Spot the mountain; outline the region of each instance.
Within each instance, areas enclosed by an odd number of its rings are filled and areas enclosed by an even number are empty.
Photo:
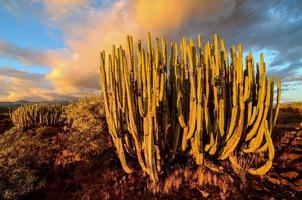
[[[25,100],[18,100],[20,101],[10,102],[0,102],[0,106],[7,107],[11,107],[18,106],[26,104],[33,103]]]
[[[43,103],[60,104],[67,104],[75,102],[77,99],[76,97],[75,99],[69,100],[61,100],[45,101],[35,102],[24,100],[20,100],[13,102],[0,102],[0,107],[16,107],[21,106],[26,104],[39,103]]]

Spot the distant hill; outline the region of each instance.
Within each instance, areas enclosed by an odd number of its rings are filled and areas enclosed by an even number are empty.
[[[76,100],[66,101],[58,101],[60,100],[49,101],[33,102],[25,100],[17,100],[19,101],[11,102],[0,102],[0,107],[16,107],[21,106],[26,104],[41,103],[51,103],[62,104],[66,104],[74,102]]]
[[[33,103],[25,100],[18,100],[20,101],[10,102],[0,102],[0,106],[7,107],[13,107],[27,104],[31,103]]]

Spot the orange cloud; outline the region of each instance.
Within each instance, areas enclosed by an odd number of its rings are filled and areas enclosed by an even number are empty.
[[[95,90],[97,93],[99,86],[98,76],[99,70],[99,52],[103,49],[109,50],[113,43],[118,44],[123,43],[125,36],[128,32],[125,26],[126,24],[123,18],[120,18],[121,11],[125,5],[123,2],[115,3],[109,10],[104,10],[101,12],[94,14],[95,19],[92,24],[87,25],[84,29],[80,30],[74,35],[71,34],[65,42],[68,48],[55,51],[49,53],[50,59],[50,65],[52,70],[46,77],[46,79],[52,81],[55,87],[58,91],[70,94],[78,93],[84,90]],[[135,32],[135,27],[131,28],[131,32]],[[132,26],[128,22],[129,27]]]
[[[41,87],[37,84],[33,84],[27,81],[21,83],[21,80],[10,79],[10,84],[14,85],[6,99],[10,100],[17,99],[30,95],[49,100],[64,96],[78,96],[90,93],[99,93],[99,52],[102,50],[110,51],[112,44],[124,44],[127,34],[133,35],[135,39],[145,39],[148,31],[159,36],[163,34],[167,36],[175,33],[184,31],[184,27],[193,21],[214,20],[219,17],[229,15],[232,11],[235,0],[220,0],[216,1],[202,0],[120,0],[105,7],[96,9],[93,5],[91,0],[44,0],[46,12],[49,16],[45,21],[48,22],[50,17],[51,26],[55,26],[62,31],[64,39],[65,47],[61,49],[57,49],[47,52],[47,61],[51,71],[44,77],[44,81],[51,83],[52,88]]]
[[[83,93],[75,93],[71,96],[52,87],[52,84],[45,79],[44,75],[40,74],[32,73],[11,68],[12,67],[0,67],[0,101],[13,101],[25,99],[25,100],[36,101],[64,100],[69,99],[73,97],[79,97],[83,95]]]
[[[163,30],[169,30],[173,28],[180,28],[181,24],[187,23],[191,20],[199,21],[200,20],[214,20],[221,16],[224,16],[230,14],[235,5],[235,1],[221,0],[214,1],[210,0],[149,0],[138,0],[131,2],[135,15],[135,17],[140,25],[144,28],[148,28],[150,30],[158,29]]]
[[[168,34],[176,28],[181,29],[183,24],[191,20],[213,19],[230,13],[234,5],[234,0],[212,2],[209,0],[158,0],[151,1],[145,0],[121,0],[113,4],[108,8],[88,13],[90,19],[88,24],[78,24],[74,22],[68,22],[74,24],[69,26],[65,30],[68,34],[66,38],[66,48],[52,53],[50,57],[52,70],[46,77],[46,79],[52,81],[55,87],[58,91],[71,94],[80,92],[86,89],[94,89],[97,93],[99,86],[98,80],[99,64],[99,52],[102,50],[110,51],[112,44],[124,44],[126,34],[131,34],[137,39],[144,39],[149,30],[156,34]]]

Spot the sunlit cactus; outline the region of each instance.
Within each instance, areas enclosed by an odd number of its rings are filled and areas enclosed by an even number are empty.
[[[237,153],[247,155],[268,152],[268,161],[261,166],[249,169],[249,173],[259,175],[266,173],[271,167],[274,156],[274,148],[271,137],[272,131],[278,115],[281,87],[280,76],[277,80],[277,100],[274,105],[274,77],[267,77],[263,54],[260,55],[260,62],[255,73],[254,59],[251,52],[243,60],[243,47],[239,44],[237,50],[233,45],[228,54],[223,40],[219,40],[215,34],[213,44],[209,42],[203,43],[200,35],[197,42],[183,38],[180,43],[171,43],[168,49],[164,36],[161,40],[157,39],[152,43],[151,34],[149,34],[146,50],[139,40],[135,49],[131,35],[127,37],[128,47],[126,51],[121,47],[112,47],[112,52],[106,59],[105,52],[100,52],[100,80],[109,131],[113,139],[123,169],[128,173],[134,171],[128,161],[135,157],[143,170],[156,182],[165,165],[181,152],[189,152],[194,158],[198,165],[203,165],[205,157],[215,160],[229,160],[234,168],[239,168],[236,158]]]
[[[20,128],[32,128],[40,126],[53,126],[58,125],[61,123],[60,119],[63,109],[62,105],[57,104],[35,103],[37,104],[32,104],[24,105],[18,108],[12,112],[10,112],[10,117],[15,127]]]

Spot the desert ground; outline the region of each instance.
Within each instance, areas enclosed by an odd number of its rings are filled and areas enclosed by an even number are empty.
[[[105,199],[302,199],[302,179],[301,175],[302,169],[302,103],[299,104],[282,104],[277,123],[273,131],[273,140],[276,150],[276,154],[272,168],[265,176],[252,176],[248,174],[236,175],[226,165],[216,171],[205,169],[197,168],[193,161],[185,157],[176,159],[169,167],[171,173],[160,181],[159,187],[154,186],[145,175],[138,171],[130,175],[126,174],[121,167],[105,123],[105,118],[97,116],[99,121],[91,127],[84,127],[86,132],[84,135],[77,135],[69,132],[78,132],[75,127],[71,128],[61,127],[42,127],[20,131],[15,131],[16,136],[4,140],[11,142],[8,146],[17,146],[15,153],[5,154],[4,150],[9,151],[1,146],[0,159],[3,165],[5,159],[14,158],[20,162],[16,166],[22,168],[22,162],[28,168],[32,167],[35,171],[36,180],[43,180],[38,185],[30,182],[27,187],[28,178],[18,181],[19,176],[0,179],[0,192],[4,192],[8,187],[4,184],[13,184],[11,191],[11,197],[21,199],[47,199],[51,200],[68,199],[72,200],[80,199],[84,200]],[[0,118],[0,137],[13,126],[8,114],[8,109],[2,107]],[[195,175],[198,170],[203,171],[205,175],[202,180]],[[27,138],[20,140],[15,139],[25,134]],[[28,139],[32,141],[29,146],[25,143]],[[94,112],[93,108],[88,108],[89,112]],[[209,160],[208,164],[216,165]],[[9,173],[6,168],[2,171]],[[20,190],[25,191],[17,195]],[[98,133],[93,135],[93,131]],[[85,134],[90,134],[86,138]],[[45,163],[40,164],[41,160]]]

